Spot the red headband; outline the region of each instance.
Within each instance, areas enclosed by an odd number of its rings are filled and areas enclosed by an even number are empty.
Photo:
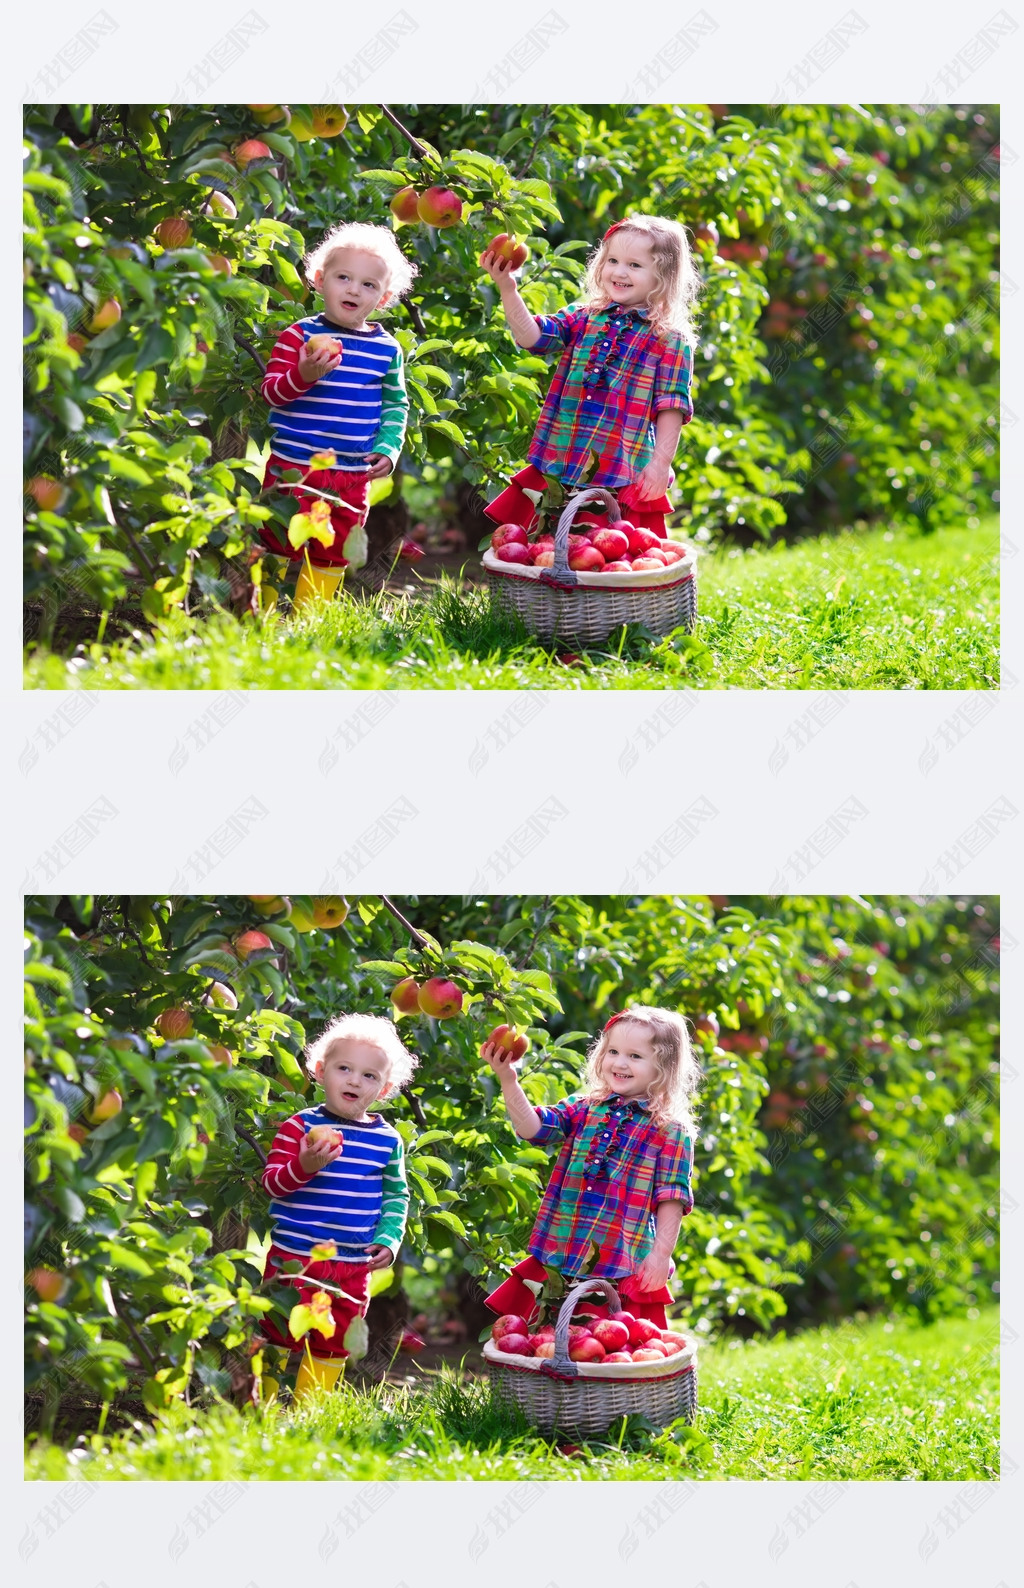
[[[623,1018],[629,1018],[628,1011],[622,1011],[612,1016],[606,1023],[602,1031],[606,1033],[615,1022]]]
[[[607,240],[617,229],[625,223],[621,222],[615,222],[607,229],[603,237],[602,241]]]

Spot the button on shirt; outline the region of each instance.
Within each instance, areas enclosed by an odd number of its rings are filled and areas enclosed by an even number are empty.
[[[633,483],[654,454],[654,416],[666,409],[681,410],[684,424],[692,420],[692,350],[678,332],[657,335],[649,323],[648,310],[610,305],[600,312],[577,306],[534,318],[542,335],[529,351],[542,354],[560,345],[563,351],[544,402],[528,454],[528,462],[571,487],[582,480],[591,453],[597,453],[601,465],[587,484],[617,488]]]
[[[541,1262],[574,1276],[585,1268],[593,1242],[600,1254],[588,1273],[613,1280],[635,1273],[653,1245],[656,1231],[654,1210],[663,1200],[680,1200],[685,1214],[692,1210],[692,1140],[678,1124],[657,1125],[645,1100],[626,1100],[614,1094],[601,1102],[578,1094],[550,1107],[537,1107],[541,1128],[532,1140],[535,1144],[564,1137],[528,1245],[529,1252]]]

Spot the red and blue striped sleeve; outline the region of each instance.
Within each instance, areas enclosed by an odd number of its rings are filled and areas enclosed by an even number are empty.
[[[570,347],[581,337],[587,320],[587,310],[581,306],[574,308],[566,308],[553,315],[540,315],[534,317],[541,334],[538,339],[529,350],[532,353],[545,353],[555,346]]]
[[[307,382],[298,374],[298,365],[305,343],[301,328],[298,324],[292,324],[278,339],[275,345],[262,382],[262,395],[272,407],[284,406],[312,389],[316,382]]]
[[[262,1184],[270,1195],[276,1197],[288,1196],[309,1183],[314,1177],[299,1166],[298,1157],[306,1131],[304,1123],[299,1115],[294,1115],[281,1126],[276,1135],[262,1175]]]
[[[692,1187],[693,1145],[692,1138],[678,1126],[670,1126],[663,1131],[653,1181],[653,1199],[655,1205],[667,1200],[677,1200],[683,1203],[684,1214],[691,1212],[693,1204]]]

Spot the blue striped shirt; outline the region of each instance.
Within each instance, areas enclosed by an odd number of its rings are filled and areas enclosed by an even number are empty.
[[[360,1124],[341,1118],[320,1105],[295,1114],[278,1129],[262,1178],[271,1197],[270,1214],[274,1245],[303,1257],[319,1242],[334,1241],[339,1259],[353,1262],[368,1261],[367,1244],[388,1245],[397,1256],[404,1233],[409,1198],[405,1179],[403,1142],[397,1130],[379,1114]],[[340,1156],[310,1176],[297,1160],[305,1135],[316,1124],[328,1125],[342,1133],[343,1149]]]
[[[378,323],[359,331],[344,329],[320,314],[296,322],[283,333],[275,345],[261,388],[271,408],[270,424],[273,455],[302,466],[317,452],[331,448],[336,454],[335,468],[345,472],[366,473],[368,453],[379,452],[396,461],[403,446],[408,409],[400,344]],[[337,367],[313,383],[305,382],[297,369],[305,342],[317,334],[329,334],[342,344],[342,358]]]

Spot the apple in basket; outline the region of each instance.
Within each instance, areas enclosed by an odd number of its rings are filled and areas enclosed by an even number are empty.
[[[533,1354],[533,1348],[527,1333],[506,1332],[495,1343],[500,1351],[507,1354],[513,1354],[521,1356],[529,1356]]]
[[[606,1353],[604,1347],[591,1335],[585,1336],[569,1346],[569,1358],[575,1362],[601,1362],[605,1359]]]
[[[552,1323],[547,1323],[538,1328],[534,1333],[533,1338],[539,1341],[550,1340],[554,1341],[555,1335],[555,1327]]]
[[[605,559],[596,548],[588,544],[581,548],[570,553],[568,560],[568,567],[574,571],[594,573],[601,572],[605,567]]]
[[[501,1337],[507,1333],[512,1333],[525,1336],[529,1335],[529,1327],[526,1319],[519,1315],[508,1314],[498,1316],[492,1327],[492,1337],[496,1344],[499,1343]]]
[[[631,1353],[627,1350],[620,1350],[606,1354],[604,1360],[605,1364],[624,1363],[630,1363],[633,1359]]]
[[[631,1347],[646,1346],[660,1337],[661,1332],[657,1326],[647,1318],[633,1318],[629,1324],[629,1338]]]
[[[503,562],[528,566],[532,565],[533,559],[530,548],[525,544],[515,541],[507,541],[494,549],[496,557]]]
[[[641,1347],[632,1351],[630,1359],[634,1362],[664,1360],[664,1353],[651,1347]]]
[[[629,544],[627,535],[617,528],[611,526],[598,529],[593,538],[592,544],[608,562],[619,560],[627,554]]]
[[[533,559],[533,566],[541,568],[551,568],[554,564],[554,552],[545,549],[535,555]]]
[[[647,555],[635,558],[631,565],[631,572],[641,572],[661,569],[668,565],[660,558]]]
[[[631,524],[624,524],[620,526],[627,535],[629,551],[631,555],[641,554],[650,549],[657,548],[660,544],[660,538],[650,530],[636,527]]]
[[[606,564],[602,572],[609,573],[631,573],[633,570],[632,564],[628,561],[624,560],[615,561]]]
[[[684,1337],[665,1330],[661,1337],[661,1343],[667,1355],[674,1355],[686,1348],[687,1343]]]
[[[526,545],[529,538],[527,532],[523,526],[512,523],[506,523],[495,529],[491,538],[491,548],[496,551],[503,545],[509,542],[514,542]]]
[[[544,1339],[539,1341],[534,1347],[533,1354],[535,1358],[544,1359],[553,1359],[555,1352],[555,1344],[553,1339]]]
[[[616,1352],[622,1350],[627,1344],[629,1337],[629,1327],[614,1318],[606,1318],[598,1321],[593,1327],[593,1336],[600,1342],[607,1352]]]

